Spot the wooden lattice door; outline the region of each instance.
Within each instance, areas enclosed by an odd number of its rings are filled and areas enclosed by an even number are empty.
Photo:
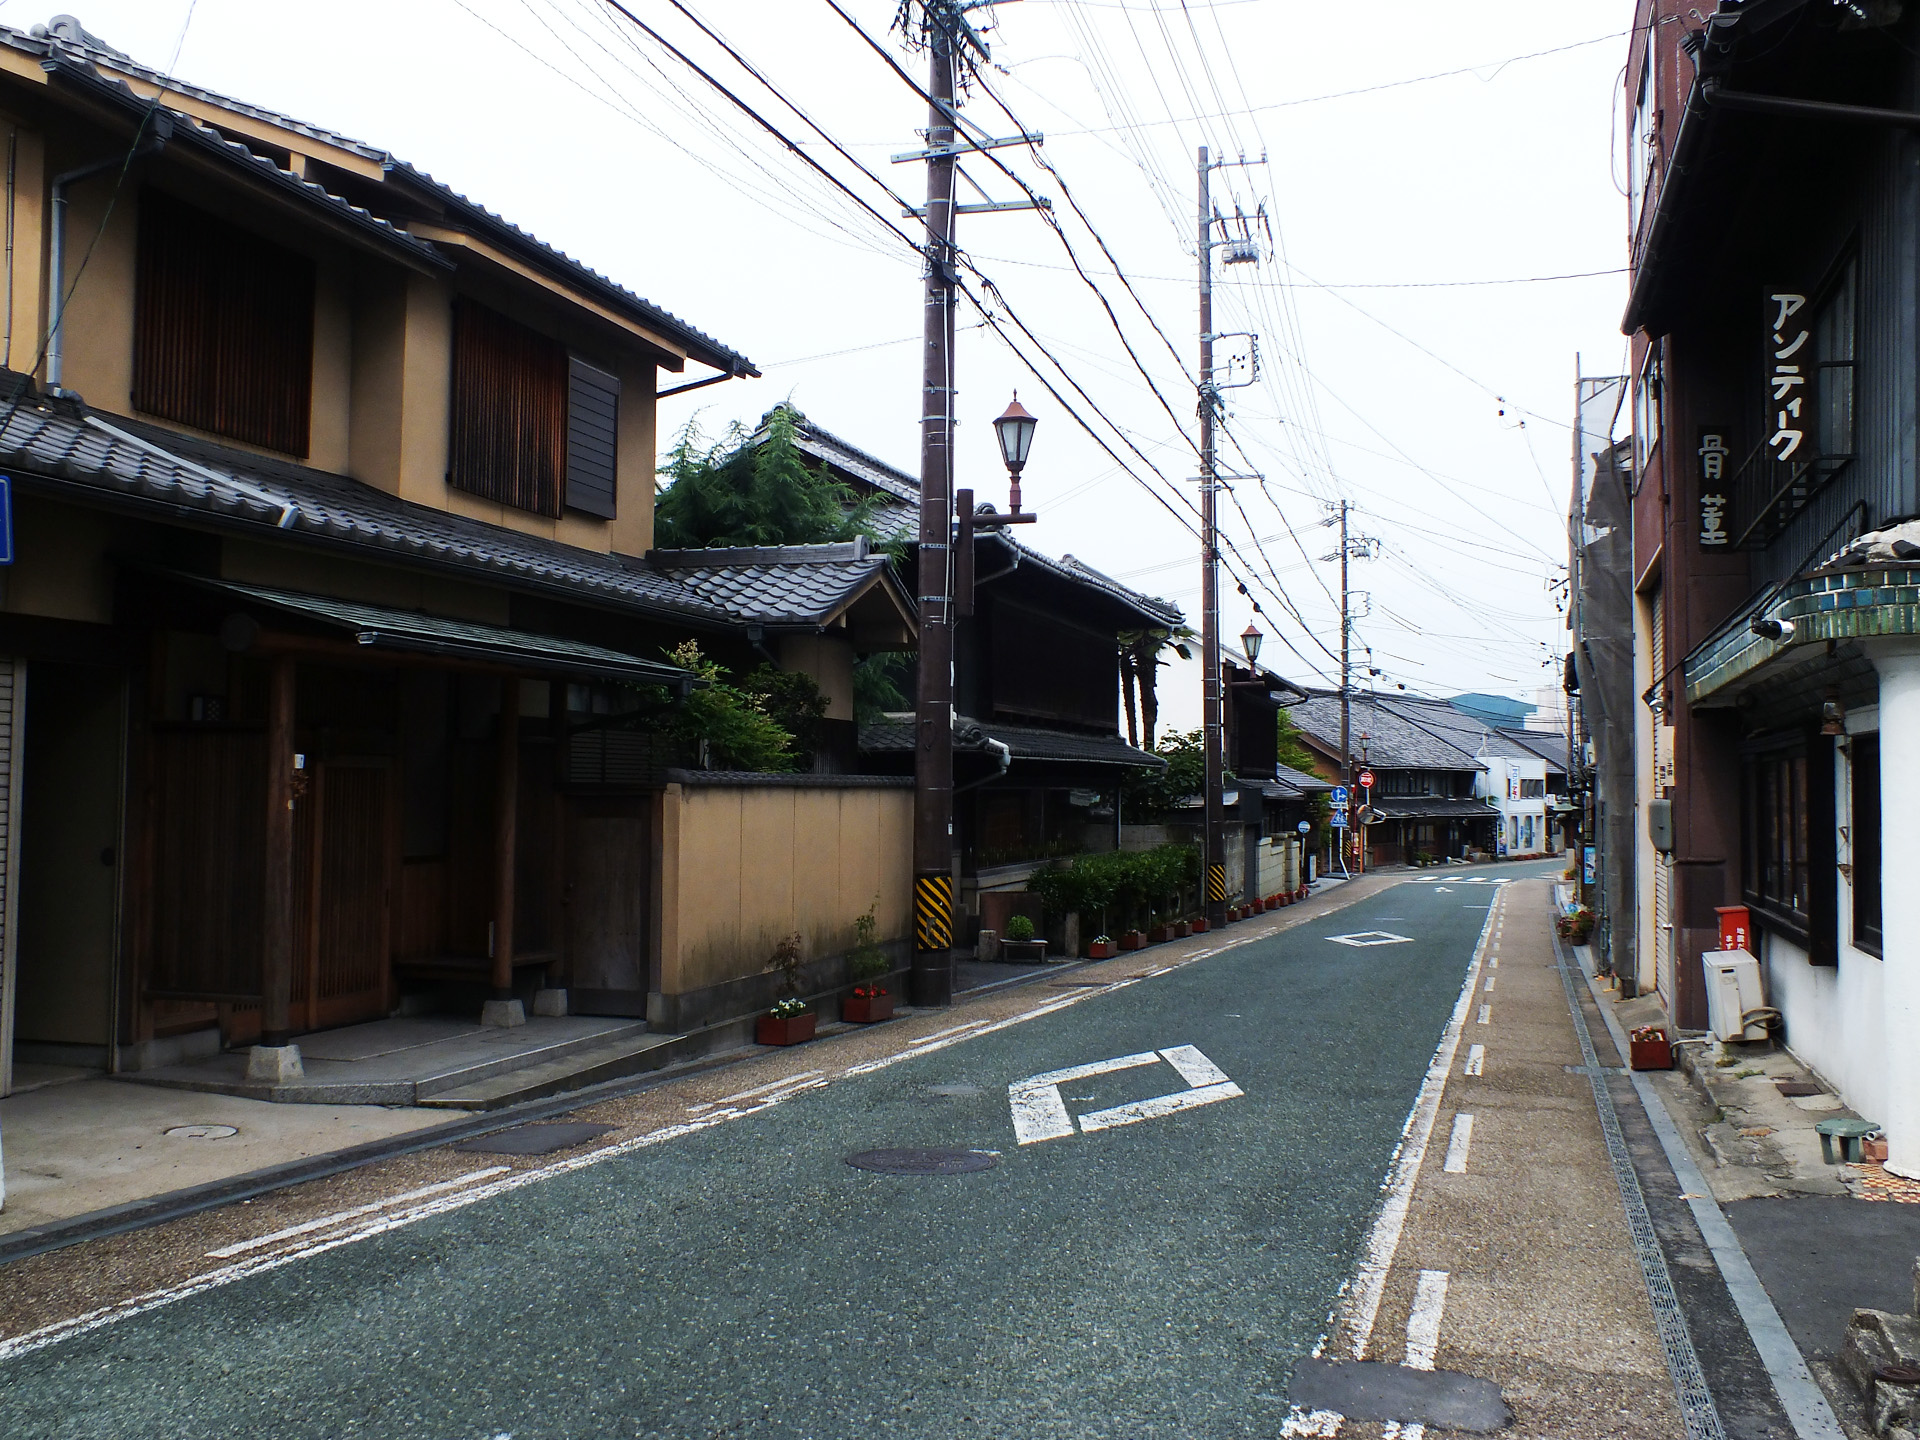
[[[319,760],[305,793],[296,804],[295,871],[295,946],[293,1022],[297,1029],[312,1030],[377,1018],[390,1010],[390,904],[395,872],[394,779],[392,767],[383,758]]]

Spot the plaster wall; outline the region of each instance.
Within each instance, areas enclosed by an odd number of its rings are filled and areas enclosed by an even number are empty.
[[[844,631],[783,637],[778,644],[780,669],[802,672],[811,677],[829,703],[825,718],[850,722],[854,719],[853,696],[854,655],[852,646]]]
[[[895,789],[672,785],[663,794],[662,839],[661,991],[670,996],[761,974],[781,937],[798,932],[808,961],[846,951],[855,943],[854,921],[874,905],[880,941],[898,940],[909,933],[912,791]]]

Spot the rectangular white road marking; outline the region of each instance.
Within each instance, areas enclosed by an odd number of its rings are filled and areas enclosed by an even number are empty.
[[[1489,974],[1486,979],[1482,988],[1486,991],[1492,991],[1495,987],[1498,976]]]
[[[1080,1130],[1087,1133],[1154,1118],[1230,1098],[1240,1097],[1244,1093],[1239,1086],[1229,1081],[1152,1098],[1082,1115],[1079,1119]]]
[[[821,1075],[822,1071],[812,1070],[785,1077],[724,1097],[720,1100],[689,1105],[687,1109],[690,1114],[695,1114],[729,1105],[734,1102],[754,1098]]]
[[[1445,1173],[1465,1174],[1475,1117],[1469,1113],[1458,1113],[1455,1118],[1443,1167]]]
[[[1434,1370],[1440,1330],[1449,1281],[1448,1271],[1421,1270],[1407,1329],[1406,1368],[1428,1371]]]
[[[1490,1024],[1490,1005],[1486,1004],[1482,1004],[1479,1008],[1476,1022],[1483,1025]]]
[[[1484,1067],[1486,1052],[1486,1047],[1481,1044],[1474,1044],[1470,1047],[1463,1074],[1470,1076],[1480,1076],[1484,1074]]]
[[[500,1165],[474,1171],[455,1178],[415,1189],[328,1215],[265,1235],[207,1252],[207,1258],[227,1259],[294,1238],[339,1225],[382,1210],[455,1189],[505,1173],[512,1167]]]
[[[1189,1045],[1169,1048],[1159,1053],[1189,1085],[1197,1088],[1229,1081],[1229,1077],[1195,1047]]]
[[[1059,1085],[1125,1069],[1157,1064],[1161,1058],[1158,1053],[1149,1051],[1040,1074],[1015,1083],[1009,1087],[1011,1113],[1018,1143],[1024,1145],[1044,1140],[1069,1136],[1074,1133],[1074,1124],[1059,1089]]]

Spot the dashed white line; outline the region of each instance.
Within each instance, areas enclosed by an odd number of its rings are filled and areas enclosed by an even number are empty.
[[[1479,1008],[1477,1018],[1477,1023],[1485,1025],[1490,1023],[1490,1014],[1491,1008],[1489,1004],[1482,1004]]]
[[[720,1100],[689,1105],[687,1109],[690,1114],[697,1114],[729,1105],[737,1101],[751,1099],[819,1076],[824,1072],[812,1070],[788,1076],[724,1097]]]
[[[1495,987],[1498,976],[1489,974],[1486,979],[1482,988],[1485,991],[1492,991]]]
[[[1447,1293],[1449,1276],[1447,1271],[1421,1270],[1407,1329],[1406,1368],[1428,1371],[1434,1370],[1441,1324]]]
[[[1456,1113],[1443,1167],[1444,1173],[1465,1174],[1475,1117],[1469,1113]]]
[[[1468,1076],[1480,1076],[1484,1074],[1486,1047],[1482,1044],[1474,1044],[1470,1047],[1463,1073]]]

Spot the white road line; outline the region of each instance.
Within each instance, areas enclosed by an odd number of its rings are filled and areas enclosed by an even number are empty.
[[[14,1336],[0,1338],[0,1363],[199,1294],[518,1189],[558,1175],[583,1169],[756,1113],[784,1099],[791,1091],[736,1109],[723,1109],[541,1166],[520,1170],[448,1195],[433,1198],[401,1212],[369,1217],[364,1223],[268,1254],[240,1260],[175,1285],[158,1289]],[[848,1078],[877,1071],[965,1040],[1004,1030],[1141,982],[1133,977],[1099,989],[1075,991],[1021,1013],[990,1023],[971,1022],[931,1036],[893,1055],[847,1068],[834,1078]],[[1249,935],[1188,954],[1153,973],[1157,975],[1183,968],[1260,937]],[[1450,1066],[1454,1047],[1443,1044],[1446,1064]]]
[[[1483,1025],[1490,1024],[1490,1005],[1486,1004],[1482,1004],[1479,1008],[1476,1022]]]
[[[1229,1077],[1193,1045],[1184,1045],[1163,1050],[1158,1053],[1190,1085],[1196,1088],[1228,1082]]]
[[[1489,974],[1486,979],[1482,988],[1485,991],[1492,991],[1495,987],[1498,976]]]
[[[1407,1120],[1384,1186],[1386,1198],[1363,1252],[1363,1258],[1348,1293],[1352,1352],[1355,1359],[1364,1359],[1385,1287],[1410,1206],[1412,1192],[1422,1165],[1446,1082],[1450,1076],[1493,923],[1490,911],[1462,984],[1460,994]]]
[[[822,1071],[812,1070],[785,1077],[724,1097],[717,1101],[694,1104],[686,1107],[691,1115],[730,1105],[735,1102],[761,1096],[771,1091],[783,1089],[792,1084],[821,1075]]]
[[[1465,1174],[1475,1117],[1469,1113],[1458,1113],[1455,1117],[1443,1167],[1444,1173]]]
[[[1157,1052],[1148,1051],[1043,1073],[1013,1083],[1009,1088],[1011,1114],[1018,1143],[1022,1146],[1046,1140],[1071,1136],[1074,1132],[1074,1123],[1059,1089],[1062,1084],[1127,1069],[1157,1064],[1161,1058]]]
[[[470,1172],[456,1178],[407,1191],[373,1202],[354,1207],[245,1241],[206,1252],[206,1258],[227,1259],[320,1230],[332,1228],[357,1218],[478,1182],[509,1171],[511,1166],[497,1165]]]
[[[1486,1047],[1482,1044],[1472,1044],[1469,1049],[1468,1056],[1464,1069],[1464,1074],[1470,1076],[1480,1076],[1484,1074],[1484,1067],[1486,1052]]]
[[[1241,1088],[1230,1080],[1219,1083],[1109,1108],[1079,1116],[1079,1127],[1084,1134],[1157,1117],[1243,1095]]]
[[[1488,965],[1488,969],[1497,969],[1499,964],[1499,959],[1497,953],[1489,958]]]
[[[1429,1371],[1434,1369],[1449,1279],[1448,1271],[1421,1270],[1411,1313],[1408,1321],[1405,1366],[1410,1369]]]

